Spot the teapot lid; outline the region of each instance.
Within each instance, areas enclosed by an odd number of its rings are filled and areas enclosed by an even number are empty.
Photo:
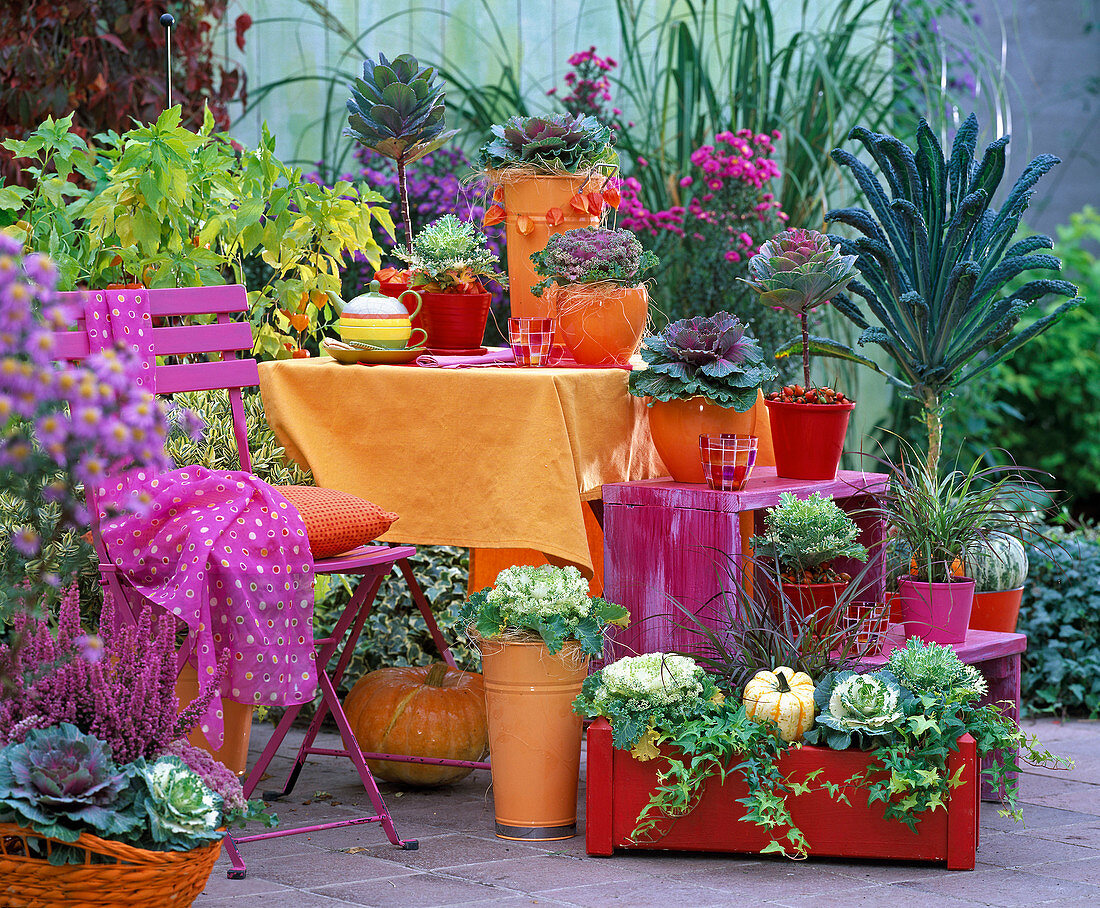
[[[371,282],[367,291],[354,298],[347,303],[342,311],[341,315],[368,315],[380,317],[393,316],[400,316],[408,318],[408,310],[399,300],[383,295],[380,291],[380,283],[376,280]]]

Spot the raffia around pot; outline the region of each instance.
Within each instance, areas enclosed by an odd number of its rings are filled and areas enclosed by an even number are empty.
[[[631,357],[637,352],[648,321],[648,294],[644,284],[627,287],[609,281],[589,284],[573,284],[548,290],[555,317],[567,348],[577,363],[585,365],[628,365]]]
[[[187,851],[150,851],[83,833],[75,843],[64,843],[12,824],[0,824],[0,903],[7,908],[67,908],[77,905],[89,908],[171,908],[191,905],[205,887],[221,849],[221,840]],[[47,859],[28,856],[27,839],[43,843],[50,849],[55,845],[68,845],[84,852],[84,864],[51,865]],[[107,859],[111,863],[91,863],[95,859]]]

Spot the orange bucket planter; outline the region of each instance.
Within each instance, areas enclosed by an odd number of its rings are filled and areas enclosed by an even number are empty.
[[[560,652],[552,656],[544,643],[479,638],[487,712],[497,834],[500,838],[551,840],[575,837],[582,725],[582,719],[573,713],[572,705],[588,673],[588,660],[576,642],[567,642]]]
[[[1024,587],[1014,589],[982,592],[975,592],[969,623],[969,627],[973,629],[1012,633],[1016,632]]]
[[[529,256],[544,249],[551,235],[570,230],[598,226],[603,202],[596,206],[589,204],[588,194],[602,192],[605,177],[589,171],[576,174],[551,175],[547,174],[510,175],[501,180],[505,213],[510,307],[512,317],[546,317],[552,315],[549,300],[533,296],[531,289],[539,280]],[[581,196],[585,203],[583,209],[572,204],[575,196]],[[490,173],[490,180],[499,180],[500,175]]]
[[[220,702],[223,721],[223,744],[215,749],[197,726],[188,737],[189,743],[206,751],[239,776],[243,776],[247,767],[248,752],[253,715],[253,706],[234,702],[222,698]],[[176,681],[176,693],[181,713],[199,694],[200,690],[196,667],[185,662]]]
[[[626,366],[640,345],[648,314],[648,296],[645,286],[624,287],[608,282],[591,284],[577,284],[552,288],[548,293],[551,306],[556,312],[557,324],[567,348],[577,363],[587,365],[613,365]]]
[[[767,419],[760,420],[763,397],[758,391],[757,405],[744,412],[721,407],[701,397],[694,397],[686,400],[654,401],[647,409],[653,443],[672,479],[677,482],[702,484],[706,481],[700,457],[699,438],[701,434],[733,434],[757,436],[759,440],[757,466],[770,465],[772,461],[770,432],[766,436],[761,433],[767,430]]]

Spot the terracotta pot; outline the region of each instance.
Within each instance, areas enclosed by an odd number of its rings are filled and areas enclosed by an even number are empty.
[[[834,614],[830,617],[830,612],[834,611],[839,598],[848,585],[846,581],[835,583],[801,584],[782,583],[782,591],[788,602],[792,617],[798,619],[799,623],[807,625],[812,624],[816,626],[816,632],[821,636],[828,636],[836,633],[841,615]],[[772,603],[773,613],[781,620],[778,598]]]
[[[1012,633],[1016,632],[1023,591],[1023,587],[1011,590],[975,592],[973,606],[968,626],[973,629]]]
[[[906,638],[917,636],[929,642],[947,644],[964,642],[974,601],[974,580],[967,578],[960,578],[948,583],[929,583],[902,576],[898,580],[900,605]]]
[[[187,738],[192,745],[205,750],[239,776],[243,776],[246,770],[253,713],[253,706],[222,699],[221,706],[223,717],[224,734],[222,747],[214,749],[198,726]],[[180,712],[197,697],[200,691],[196,667],[186,662],[177,677],[176,691]]]
[[[834,480],[841,456],[850,415],[855,406],[853,402],[825,405],[791,403],[780,401],[766,400],[775,452],[777,476],[796,479]]]
[[[699,434],[730,434],[757,435],[758,407],[740,413],[730,408],[722,408],[699,396],[685,400],[655,401],[648,407],[649,424],[654,445],[673,481],[687,483],[705,483],[705,476],[700,457]],[[758,450],[758,465],[764,463],[763,452]]]
[[[563,839],[575,836],[582,720],[572,712],[572,703],[588,673],[588,659],[581,654],[577,643],[569,643],[557,654],[552,656],[542,642],[518,642],[480,639],[488,724],[497,836],[509,839]]]
[[[609,283],[587,285],[581,284],[552,288],[548,293],[565,346],[578,364],[626,366],[640,344],[648,313],[648,296],[644,286],[624,287]]]
[[[570,203],[575,194],[602,190],[604,177],[584,171],[574,175],[555,175],[535,174],[518,178],[510,177],[503,182],[511,316],[545,317],[551,315],[550,304],[545,295],[541,298],[534,297],[530,288],[540,280],[529,256],[544,249],[551,235],[569,230],[599,225],[599,216],[576,210]],[[562,222],[552,227],[547,220],[547,213],[552,209],[559,209],[562,214]],[[525,217],[526,232],[520,232],[518,220]]]
[[[422,292],[421,296],[423,301],[421,312],[424,328],[427,332],[427,344],[433,352],[456,353],[480,353],[490,307],[491,297],[489,293],[442,293]]]

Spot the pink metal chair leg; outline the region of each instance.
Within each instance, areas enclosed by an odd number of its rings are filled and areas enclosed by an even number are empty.
[[[424,619],[430,634],[443,660],[452,668],[457,667],[454,658],[443,637],[431,608],[411,568],[408,559],[401,559],[398,563],[399,568],[415,603]]]

